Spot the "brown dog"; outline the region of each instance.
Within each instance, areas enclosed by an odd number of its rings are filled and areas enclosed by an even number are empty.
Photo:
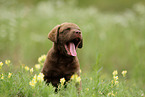
[[[76,52],[77,48],[82,48],[83,41],[82,40],[82,34],[79,27],[75,24],[71,23],[64,23],[60,25],[58,25],[52,29],[48,35],[48,38],[53,42],[53,46],[48,52],[43,68],[41,72],[44,74],[44,80],[48,83],[50,83],[51,82],[53,86],[55,86],[57,88],[60,82],[61,77],[62,78],[65,78],[66,81],[69,81],[72,75],[76,73],[76,74],[80,75],[80,67]]]

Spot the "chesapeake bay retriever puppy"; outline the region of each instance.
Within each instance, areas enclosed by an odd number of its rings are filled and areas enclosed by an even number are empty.
[[[80,29],[76,24],[72,23],[65,23],[58,25],[51,30],[48,35],[48,39],[50,39],[53,43],[53,45],[51,49],[49,50],[41,72],[44,74],[44,80],[48,83],[52,83],[53,86],[57,88],[60,82],[61,77],[62,78],[65,78],[66,82],[70,80],[71,76],[76,73],[76,74],[80,75],[80,67],[79,62],[77,56],[77,51],[76,53],[77,48],[82,48],[83,43],[82,38],[82,33]]]

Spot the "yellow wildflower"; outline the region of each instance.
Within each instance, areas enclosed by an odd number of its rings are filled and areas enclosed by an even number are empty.
[[[33,72],[33,68],[31,68],[30,71],[31,75]]]
[[[112,92],[114,91],[110,92],[106,95],[110,96],[114,96],[116,95]]]
[[[45,59],[46,59],[46,55],[42,55],[42,56],[38,58],[38,62],[40,63],[44,63]]]
[[[77,74],[75,74],[71,76],[71,80],[75,81],[76,83],[80,83],[81,79]]]
[[[3,64],[4,63],[0,62],[0,66],[3,66]]]
[[[71,76],[72,81],[73,80],[76,80],[78,76],[79,75],[75,74]]]
[[[38,71],[40,68],[40,64],[36,64],[35,67]]]
[[[111,83],[113,84],[114,82],[112,79]]]
[[[29,67],[27,66],[25,66],[25,70],[28,71],[29,69]]]
[[[112,94],[110,92],[106,95],[110,96]]]
[[[4,76],[2,72],[1,77],[1,79],[4,79]]]
[[[65,82],[65,78],[61,78],[60,81],[60,82],[62,86]]]
[[[39,73],[38,77],[37,75],[37,79],[40,83],[41,82],[44,80],[44,74],[43,73]]]
[[[118,85],[119,83],[119,81],[115,81],[115,85]]]
[[[34,88],[37,82],[36,80],[33,80],[29,82],[29,85]]]
[[[5,60],[5,65],[6,63],[9,67],[11,61],[9,60]]]
[[[86,88],[87,91],[89,91],[89,88]]]
[[[8,77],[9,79],[11,77],[12,73],[9,72]]]
[[[80,68],[79,72],[80,70],[80,74],[82,72]]]
[[[10,64],[10,60],[5,60],[5,64]]]
[[[35,87],[35,82],[34,84],[31,80],[29,83],[30,86]]]
[[[114,70],[112,74],[114,75],[112,76],[116,76],[118,73],[118,72],[116,69],[115,72]]]
[[[122,71],[123,78],[124,76],[125,78],[127,71],[126,70],[124,71]]]
[[[4,63],[0,62],[0,70],[2,68],[3,64]]]
[[[77,77],[76,82],[79,83],[80,83],[81,79],[81,77]]]
[[[33,80],[37,80],[37,75],[35,74],[33,78]]]
[[[113,76],[113,77],[115,81],[118,80],[118,76]]]

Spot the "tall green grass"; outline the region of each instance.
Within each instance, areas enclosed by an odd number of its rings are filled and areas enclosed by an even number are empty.
[[[51,84],[47,85],[46,84],[43,80],[43,76],[41,77],[40,71],[42,67],[44,61],[39,61],[38,65],[41,67],[39,69],[38,66],[32,67],[31,68],[26,65],[22,64],[20,66],[16,71],[13,70],[14,64],[13,65],[10,61],[9,63],[5,61],[6,62],[0,63],[0,73],[1,71],[0,78],[0,93],[1,97],[34,97],[32,96],[39,97],[98,97],[96,96],[103,97],[115,97],[113,96],[120,97],[130,97],[134,96],[136,97],[140,97],[144,96],[144,92],[135,85],[137,84],[134,84],[126,79],[126,75],[129,75],[125,73],[124,74],[124,78],[122,75],[118,75],[118,71],[116,70],[110,75],[114,76],[110,80],[101,78],[102,75],[100,74],[101,68],[99,68],[88,74],[89,73],[86,73],[82,72],[80,80],[79,79],[77,82],[77,76],[72,78],[67,84],[66,82],[67,87],[65,89],[64,86],[64,82],[60,80],[61,83],[58,88],[58,92],[57,93],[53,92],[55,91],[55,89]],[[77,88],[74,86],[81,83],[78,81],[80,81],[81,80],[82,84],[82,88],[79,92],[79,95]],[[33,72],[32,70],[33,67]],[[120,79],[123,78],[122,80]],[[11,76],[10,74],[11,72]]]
[[[37,58],[44,53],[45,55],[52,45],[52,42],[47,39],[47,35],[52,28],[58,24],[65,22],[71,22],[75,23],[80,26],[81,30],[82,30],[83,36],[84,45],[82,49],[78,49],[78,55],[82,71],[86,71],[83,73],[86,73],[94,71],[94,68],[102,67],[102,79],[112,79],[111,72],[117,69],[119,73],[124,69],[128,71],[127,79],[133,81],[143,89],[145,90],[144,87],[145,77],[144,79],[145,71],[144,73],[145,65],[145,60],[144,62],[145,54],[145,26],[144,28],[145,22],[145,6],[138,4],[134,5],[133,9],[127,9],[126,11],[118,13],[107,13],[101,12],[97,9],[92,7],[87,8],[79,8],[73,5],[67,5],[62,2],[58,3],[46,2],[41,2],[34,6],[24,6],[23,4],[19,4],[8,7],[7,4],[0,6],[0,60],[3,61],[10,58],[14,64],[14,68],[19,68],[19,64],[23,63],[29,66],[34,66],[37,62]],[[98,56],[100,61],[95,66]]]

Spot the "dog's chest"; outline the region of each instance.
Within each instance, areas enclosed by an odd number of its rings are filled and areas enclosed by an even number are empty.
[[[72,71],[76,69],[77,69],[77,68],[76,64],[77,66],[76,59],[74,58],[69,58],[63,57],[59,57],[56,62],[56,66],[55,64],[56,68],[57,68],[61,71]]]

